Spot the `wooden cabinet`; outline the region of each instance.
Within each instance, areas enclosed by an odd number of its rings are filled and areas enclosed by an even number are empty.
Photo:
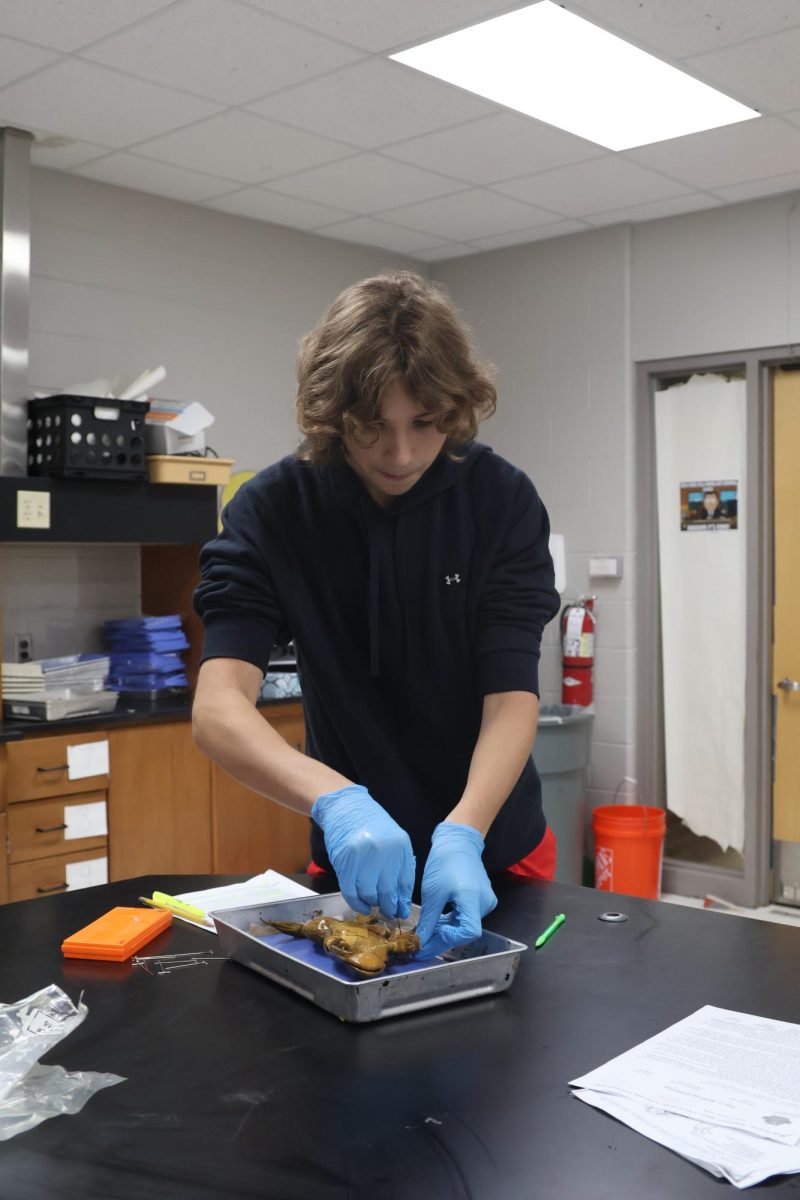
[[[0,904],[8,902],[9,898],[7,872],[4,857],[4,849],[6,844],[7,817],[5,812],[0,812]]]
[[[269,867],[286,875],[305,871],[310,856],[309,843],[309,819],[270,801],[240,784],[215,764],[211,776],[214,852],[214,870],[219,873],[260,873]],[[304,750],[305,733],[301,704],[275,704],[261,710],[264,717],[295,749]]]
[[[189,720],[159,724],[147,723],[113,730],[110,740],[111,778],[109,816],[110,880],[156,873],[207,873],[212,870],[210,760],[195,747]]]
[[[0,746],[0,902],[30,898],[83,885],[77,865],[106,858],[109,881],[146,874],[237,873],[256,874],[270,867],[284,874],[304,871],[309,860],[309,819],[279,806],[245,788],[207,758],[194,744],[188,718],[113,727],[110,732],[96,730],[29,737]],[[68,779],[67,750],[70,746],[109,739],[109,774],[78,780]],[[304,749],[304,723],[300,701],[269,705],[260,711],[294,748]],[[108,835],[80,837],[66,836],[67,817],[74,806],[106,802]],[[83,872],[87,882],[97,882],[93,873]]]
[[[68,773],[68,747],[106,740],[108,734],[102,731],[83,732],[28,738],[21,741],[8,743],[6,747],[6,796],[9,804],[52,796],[65,796],[86,791],[88,785],[93,789],[108,787],[108,775],[92,776],[87,786],[87,779],[70,780]]]
[[[107,734],[100,730],[75,734],[37,737],[7,744],[4,757],[5,796],[7,805],[3,827],[8,870],[2,865],[0,895],[5,887],[8,900],[29,899],[79,886],[81,877],[88,883],[105,881],[107,870],[108,840],[105,832],[75,837],[76,812],[71,829],[69,819],[72,810],[88,804],[102,805],[107,815],[108,775],[104,773],[81,779],[70,779],[68,769],[68,746],[106,741]],[[79,864],[92,864],[92,868],[81,869]]]

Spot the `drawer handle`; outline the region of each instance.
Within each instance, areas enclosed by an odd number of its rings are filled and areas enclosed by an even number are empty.
[[[65,823],[60,824],[49,827],[35,827],[35,833],[44,833],[57,831],[67,829],[67,824]]]
[[[37,892],[41,894],[50,893],[62,890],[67,890],[68,885],[65,881],[64,883],[51,887],[44,888],[42,887],[37,887]]]
[[[68,769],[68,764],[64,764],[57,766],[45,767],[37,766],[36,771],[40,773],[58,772],[63,771]]]

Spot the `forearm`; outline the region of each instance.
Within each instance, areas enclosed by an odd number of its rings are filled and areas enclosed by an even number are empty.
[[[211,758],[246,787],[288,808],[308,815],[319,795],[347,786],[351,781],[337,772],[293,749],[268,722],[250,700],[236,688],[215,691],[213,704],[198,695],[193,712],[193,730],[196,743]]]
[[[489,695],[484,698],[481,728],[472,757],[466,786],[461,799],[448,816],[448,820],[472,826],[485,837],[496,816],[518,779],[531,753],[536,734],[539,711],[539,700],[533,693],[515,691]]]

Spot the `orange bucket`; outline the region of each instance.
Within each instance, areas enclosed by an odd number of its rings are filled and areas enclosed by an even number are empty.
[[[608,805],[594,808],[592,822],[595,844],[595,889],[657,899],[660,894],[663,847],[666,824],[666,815],[663,809],[641,805]]]

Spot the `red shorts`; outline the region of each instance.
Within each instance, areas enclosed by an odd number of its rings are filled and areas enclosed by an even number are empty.
[[[552,829],[548,826],[539,845],[524,858],[508,868],[508,872],[525,878],[543,879],[551,881],[555,877],[557,844],[555,836]],[[323,875],[328,873],[311,860],[307,868],[307,873],[311,875]]]
[[[551,881],[555,878],[557,847],[557,841],[552,829],[548,826],[540,843],[524,858],[507,869],[509,873],[526,878],[539,879]]]

